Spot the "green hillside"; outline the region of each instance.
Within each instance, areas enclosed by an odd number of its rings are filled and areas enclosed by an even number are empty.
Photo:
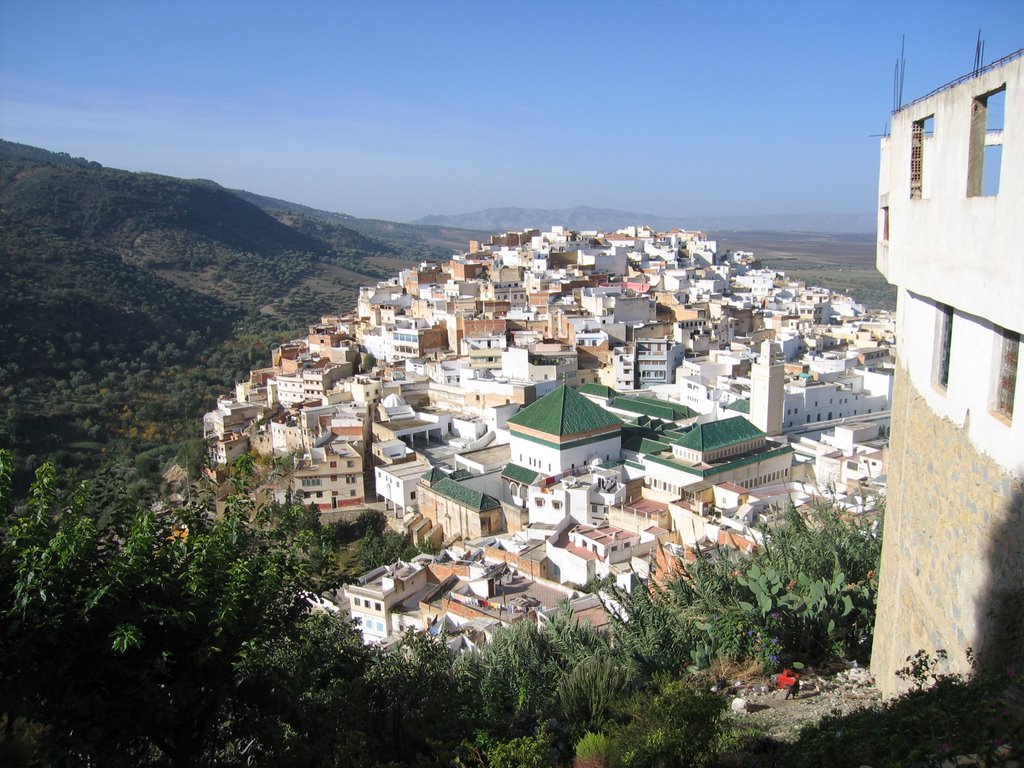
[[[290,216],[341,226],[350,229],[389,247],[397,253],[420,260],[426,259],[447,260],[453,253],[465,250],[470,239],[485,240],[491,235],[490,231],[423,224],[406,224],[383,220],[358,218],[347,214],[324,211],[294,203],[241,190],[231,190],[238,196],[284,221]]]
[[[90,469],[109,457],[129,456],[150,474],[167,454],[169,444],[198,434],[198,417],[232,379],[267,361],[271,344],[323,314],[352,308],[360,285],[374,282],[415,257],[342,225],[301,216],[274,216],[214,183],[109,169],[83,159],[0,141],[0,332],[6,343],[0,362],[0,446],[10,446],[26,461],[20,473],[47,458]]]

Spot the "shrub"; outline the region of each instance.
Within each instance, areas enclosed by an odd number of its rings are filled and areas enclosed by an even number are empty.
[[[651,766],[670,768],[707,765],[715,755],[726,705],[724,700],[686,681],[664,682],[654,695],[642,694],[633,699],[629,708],[631,719],[613,730],[613,737],[623,768],[644,768]]]
[[[614,744],[608,736],[602,733],[587,732],[576,744],[573,768],[615,768],[619,765]]]

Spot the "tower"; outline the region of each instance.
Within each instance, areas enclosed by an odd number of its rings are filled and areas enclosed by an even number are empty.
[[[784,364],[773,362],[772,343],[767,340],[761,343],[761,350],[756,362],[751,367],[751,394],[749,419],[757,427],[771,437],[782,433],[784,401]]]

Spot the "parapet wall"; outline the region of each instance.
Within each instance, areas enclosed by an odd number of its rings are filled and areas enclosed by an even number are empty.
[[[980,663],[998,668],[1015,664],[1024,669],[1024,486],[969,443],[967,431],[936,415],[914,387],[902,366],[896,368],[887,504],[884,532],[879,603],[871,668],[883,693],[894,694],[906,686],[894,675],[915,652],[943,649],[949,654],[948,671],[968,671],[965,649],[973,648]]]

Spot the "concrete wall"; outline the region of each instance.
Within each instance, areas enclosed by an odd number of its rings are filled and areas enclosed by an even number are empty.
[[[894,693],[902,687],[894,672],[906,665],[906,658],[921,649],[934,653],[938,648],[948,651],[950,670],[967,671],[964,649],[972,647],[983,664],[1001,668],[1024,657],[1024,486],[973,446],[962,428],[935,413],[901,366],[897,371],[890,460],[889,491],[885,521],[878,616],[875,629],[872,669],[883,692]]]
[[[895,383],[887,508],[872,666],[882,690],[892,694],[902,685],[894,674],[917,650],[947,650],[951,670],[966,671],[965,650],[973,647],[981,664],[999,668],[1024,657],[1024,457],[1024,365],[1018,364],[1015,404],[1010,413],[993,414],[995,385],[1000,363],[1002,329],[1024,332],[1024,304],[1016,299],[1024,288],[1024,274],[1019,257],[1024,226],[1024,60],[1020,57],[906,107],[892,117],[892,135],[882,141],[879,192],[878,269],[900,288],[897,313],[898,365]],[[971,185],[971,170],[983,145],[1002,144],[998,192],[985,195]],[[944,387],[937,376],[942,305],[952,308],[952,328],[948,380]],[[921,194],[913,183],[914,123],[930,119],[934,134],[923,137]],[[1002,126],[980,123],[986,95],[1004,87],[1005,107]]]
[[[1024,277],[1019,255],[1024,236],[1024,105],[1024,58],[1020,58],[901,110],[892,117],[891,137],[883,138],[879,188],[879,234],[878,267],[889,282],[1017,331],[1024,329],[1024,302],[1008,300],[1014,288],[1021,288]],[[992,196],[967,196],[972,107],[975,98],[1005,85],[1005,115],[1001,136],[990,136],[990,140],[1003,142],[999,192]],[[934,114],[934,135],[926,140],[923,160],[924,196],[912,200],[910,187],[912,123]],[[884,227],[884,208],[888,208],[888,239]],[[1007,297],[993,302],[995,296]]]

